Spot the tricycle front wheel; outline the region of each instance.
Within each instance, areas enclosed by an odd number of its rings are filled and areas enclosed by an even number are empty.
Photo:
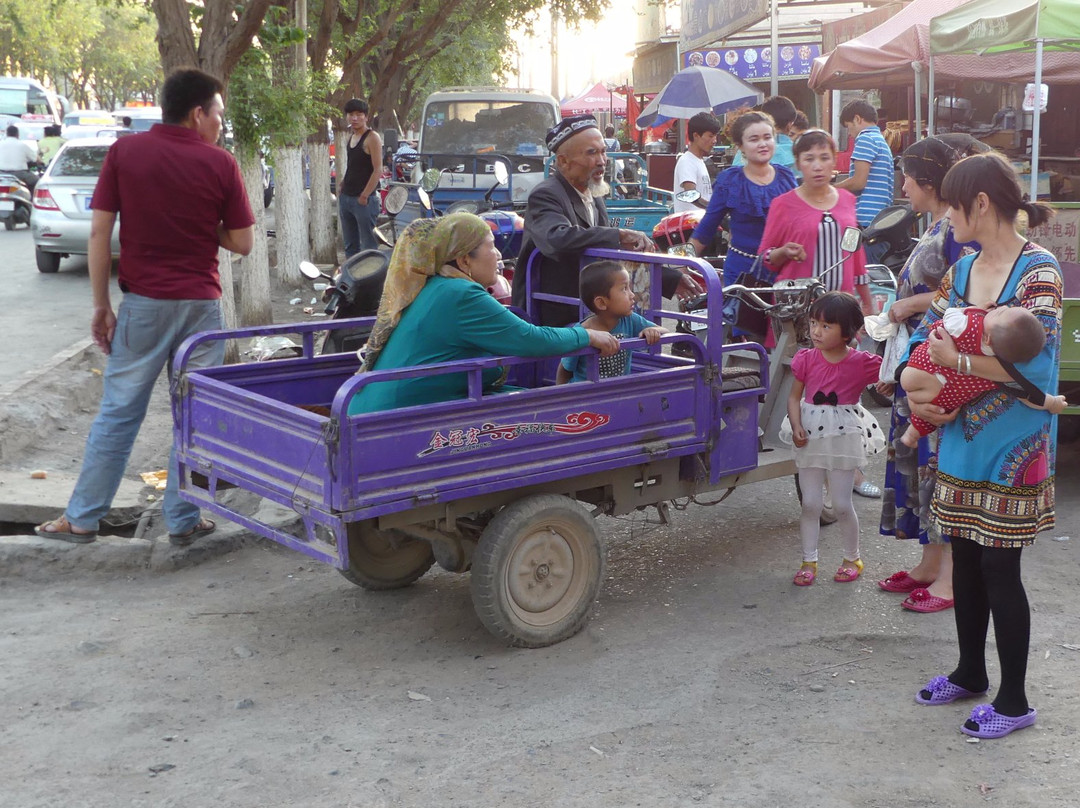
[[[498,513],[483,531],[472,562],[471,589],[475,610],[486,628],[497,637],[518,647],[541,647],[553,644],[576,634],[587,622],[592,605],[599,592],[603,574],[604,553],[593,518],[581,504],[562,495],[535,495],[512,503]]]
[[[423,576],[434,563],[434,557],[431,545],[427,542],[412,538],[396,530],[383,531],[364,523],[349,523],[348,528],[349,567],[338,571],[350,582],[369,590],[389,590],[408,586]]]

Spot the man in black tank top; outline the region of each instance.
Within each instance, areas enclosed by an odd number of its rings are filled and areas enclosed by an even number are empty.
[[[380,197],[376,190],[382,173],[382,143],[378,134],[367,126],[369,105],[360,99],[351,99],[345,104],[344,109],[349,135],[346,144],[346,171],[338,186],[339,215],[346,259],[362,250],[375,249],[378,245],[374,235],[374,229],[380,209]]]

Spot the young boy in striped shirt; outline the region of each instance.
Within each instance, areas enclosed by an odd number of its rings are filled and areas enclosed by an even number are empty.
[[[836,183],[836,187],[845,189],[857,195],[856,209],[858,224],[862,227],[869,225],[878,213],[894,202],[894,165],[892,152],[877,124],[877,110],[866,100],[857,100],[847,104],[841,112],[840,121],[848,130],[850,136],[856,138],[851,158],[851,172],[848,178]],[[888,244],[882,243],[866,246],[867,262],[875,263]]]

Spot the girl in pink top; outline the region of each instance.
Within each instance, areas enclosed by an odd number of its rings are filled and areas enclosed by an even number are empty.
[[[845,292],[828,292],[814,302],[809,312],[811,339],[815,348],[800,350],[792,360],[793,383],[788,401],[788,415],[781,427],[779,439],[794,446],[802,496],[800,527],[804,560],[793,581],[798,587],[813,584],[817,569],[820,517],[824,502],[823,486],[828,482],[842,537],[844,557],[833,579],[838,582],[856,581],[863,568],[859,548],[859,523],[851,500],[855,470],[885,446],[885,437],[874,417],[859,405],[862,390],[877,379],[882,358],[848,346],[864,322],[858,299]]]
[[[793,147],[797,169],[802,172],[803,185],[776,198],[770,207],[761,244],[765,265],[777,274],[777,280],[813,277],[820,277],[827,290],[854,292],[861,300],[863,314],[873,313],[865,266],[865,253],[860,249],[844,257],[840,245],[843,232],[847,227],[857,227],[855,197],[848,191],[831,186],[836,157],[836,147],[831,135],[821,130],[811,128],[798,137]]]

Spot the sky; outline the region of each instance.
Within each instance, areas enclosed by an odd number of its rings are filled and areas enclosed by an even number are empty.
[[[606,77],[619,83],[632,79],[632,52],[635,46],[638,22],[635,10],[635,0],[610,0],[610,7],[602,20],[594,24],[584,24],[578,32],[560,27],[559,42],[560,92],[555,94],[559,99],[578,94]],[[517,85],[551,93],[550,17],[543,15],[536,27],[537,36],[531,39],[524,39],[521,44],[520,69]]]

